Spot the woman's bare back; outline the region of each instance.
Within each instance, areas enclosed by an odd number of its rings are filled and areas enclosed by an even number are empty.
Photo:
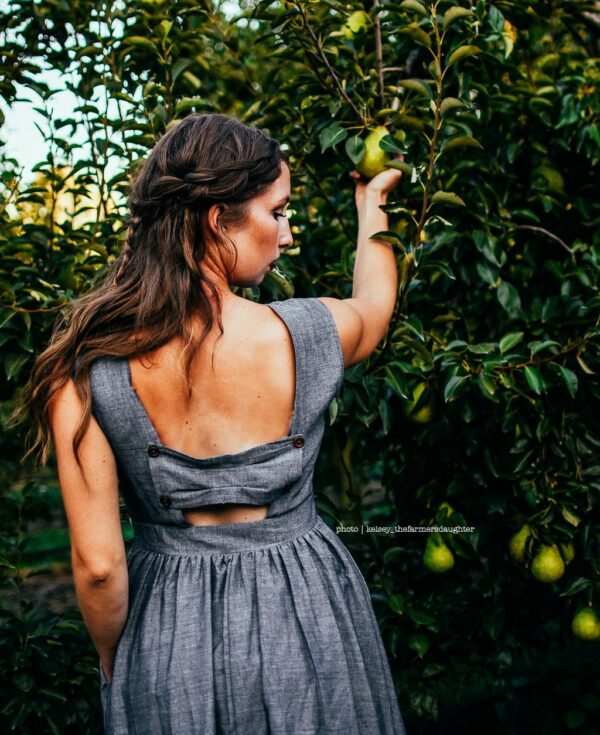
[[[203,343],[192,365],[191,382],[194,389],[191,398],[187,398],[184,380],[177,363],[183,345],[181,340],[174,340],[146,357],[129,359],[132,385],[163,445],[196,458],[206,458],[239,452],[289,436],[293,414],[296,375],[294,346],[284,321],[268,306],[234,296],[224,301],[222,317],[224,334],[217,343],[218,330],[217,325]],[[259,520],[266,517],[268,507],[227,503],[184,511],[185,520],[195,525],[211,525]],[[214,373],[210,361],[214,349]]]

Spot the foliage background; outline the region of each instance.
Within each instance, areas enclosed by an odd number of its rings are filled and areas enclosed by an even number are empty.
[[[97,659],[76,609],[54,610],[27,595],[36,575],[68,573],[68,538],[53,463],[41,472],[20,462],[26,427],[8,428],[6,420],[35,355],[44,347],[57,314],[67,301],[94,285],[122,245],[128,174],[170,123],[193,110],[226,112],[266,130],[292,152],[292,224],[298,247],[259,288],[242,291],[255,301],[314,295],[350,296],[357,226],[350,175],[369,127],[384,123],[394,135],[383,143],[388,152],[403,150],[407,172],[387,206],[401,277],[398,306],[386,338],[369,360],[347,370],[343,390],[333,402],[315,484],[319,511],[332,524],[473,526],[475,531],[441,534],[456,559],[452,570],[436,575],[422,564],[426,533],[343,534],[368,581],[409,735],[447,731],[600,733],[599,644],[574,638],[569,624],[581,605],[599,606],[599,490],[600,486],[598,235],[598,9],[593,2],[406,2],[341,3],[336,0],[242,2],[234,18],[211,1],[139,0],[109,4],[94,0],[10,0],[1,19],[0,93],[8,106],[18,98],[20,84],[37,93],[48,151],[29,182],[6,148],[0,148],[0,342],[2,346],[2,551],[4,600],[0,613],[0,724],[4,732],[100,733]],[[540,545],[572,541],[576,554],[559,581],[545,585],[532,577],[529,564]],[[43,69],[56,69],[79,103],[64,120],[51,115]],[[533,528],[533,543],[520,565],[508,556],[508,540],[525,522]],[[350,13],[361,10],[370,16],[365,28],[352,35],[340,30]],[[455,511],[451,518],[438,506],[446,500]],[[130,539],[127,515],[123,508],[123,534]],[[415,388],[421,397],[410,413]]]

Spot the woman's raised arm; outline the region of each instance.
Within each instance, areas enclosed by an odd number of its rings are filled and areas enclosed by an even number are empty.
[[[394,250],[391,244],[382,240],[368,239],[371,234],[388,229],[388,215],[379,208],[387,202],[387,196],[401,178],[401,172],[395,169],[388,169],[375,176],[367,183],[362,181],[357,171],[351,172],[356,184],[355,197],[359,221],[356,256],[354,265],[352,298],[338,299],[330,297],[320,297],[321,301],[329,308],[337,325],[346,367],[366,359],[374,350],[384,336],[393,312],[397,291],[398,277]]]

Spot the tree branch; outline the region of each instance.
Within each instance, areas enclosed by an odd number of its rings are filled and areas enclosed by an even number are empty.
[[[341,95],[351,107],[357,117],[366,125],[365,120],[348,95],[342,85],[337,75],[333,69],[316,36],[308,20],[308,18],[300,0],[297,0],[293,3],[300,13],[302,17],[304,25],[310,36],[319,57],[326,67],[334,81]]]
[[[516,226],[509,227],[507,231],[520,230],[527,230],[531,231],[540,232],[544,234],[549,238],[559,243],[570,255],[574,260],[575,256],[574,251],[558,236],[541,227],[537,226],[527,225],[514,225]]]

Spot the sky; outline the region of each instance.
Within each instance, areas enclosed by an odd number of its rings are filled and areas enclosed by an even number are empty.
[[[24,169],[24,181],[30,181],[33,177],[31,170],[33,166],[46,158],[47,148],[43,135],[36,125],[44,127],[44,117],[33,108],[40,106],[41,102],[39,97],[24,85],[17,85],[19,100],[8,107],[1,97],[0,106],[5,116],[5,123],[0,128],[0,138],[6,145],[6,155],[16,159]],[[64,118],[69,116],[77,102],[77,98],[64,88],[64,80],[59,72],[49,69],[40,75],[56,93],[52,95],[48,102],[54,117]],[[221,4],[221,8],[230,18],[241,10],[235,0],[227,0]],[[7,0],[0,0],[0,12],[5,12],[8,7]]]

